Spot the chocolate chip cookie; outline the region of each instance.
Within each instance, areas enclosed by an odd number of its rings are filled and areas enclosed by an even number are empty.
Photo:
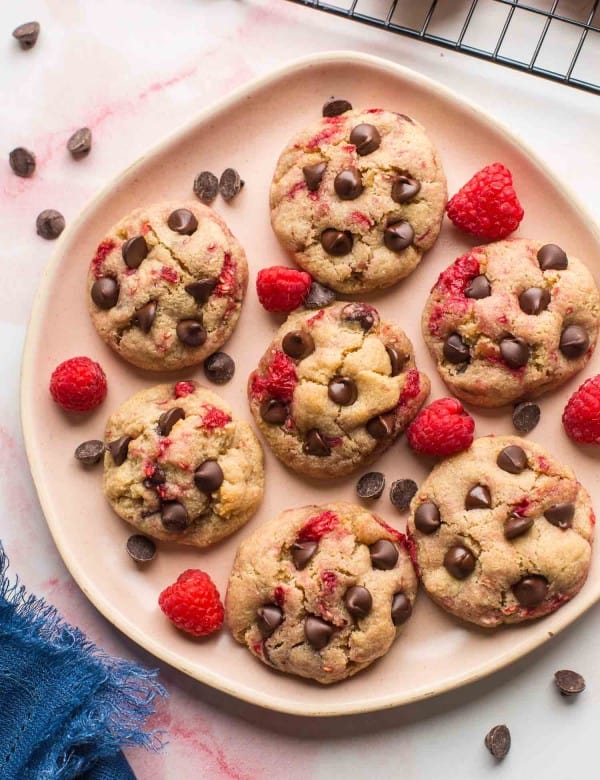
[[[521,399],[533,398],[562,384],[586,365],[596,344],[600,311],[600,295],[591,274],[582,262],[555,245],[527,239],[512,239],[474,248],[458,259],[440,275],[426,304],[422,320],[423,335],[442,378],[456,396],[475,405],[487,407],[501,406]]]
[[[435,467],[412,501],[408,530],[413,543],[423,585],[433,599],[445,609],[460,618],[487,627],[533,619],[553,612],[578,593],[588,576],[594,527],[594,515],[588,493],[577,481],[572,470],[559,462],[540,446],[516,437],[488,437],[477,439],[470,449],[446,460]]]
[[[432,247],[439,233],[447,197],[446,179],[438,154],[422,126],[410,117],[381,109],[348,110],[340,115],[324,117],[292,138],[278,160],[272,184],[270,198],[272,227],[285,248],[292,253],[297,263],[320,282],[342,293],[358,293],[390,286],[412,272],[426,251]]]
[[[248,647],[252,654],[275,669],[330,684],[354,675],[388,651],[404,623],[411,617],[418,582],[402,536],[364,508],[345,503],[335,503],[324,506],[307,506],[288,510],[260,527],[241,544],[233,566],[226,597],[226,619],[235,639]]]
[[[109,418],[105,431],[104,488],[107,499],[118,515],[143,533],[158,539],[202,547],[212,544],[234,532],[250,519],[262,499],[264,481],[262,449],[249,425],[233,417],[231,410],[219,396],[190,380],[172,384],[164,384],[140,391],[123,403]]]
[[[244,251],[219,215],[208,207],[195,203],[163,203],[137,209],[114,226],[98,247],[88,272],[88,298],[92,321],[101,338],[125,359],[139,367],[152,370],[173,370],[197,364],[214,352],[229,338],[238,319],[247,285],[247,263]]]
[[[371,462],[391,445],[414,417],[429,393],[430,385],[428,378],[416,369],[411,342],[396,324],[380,320],[377,310],[369,304],[339,302],[318,311],[301,311],[291,314],[280,329],[249,380],[248,391],[251,410],[261,431],[277,457],[295,471],[320,479],[343,476]]]

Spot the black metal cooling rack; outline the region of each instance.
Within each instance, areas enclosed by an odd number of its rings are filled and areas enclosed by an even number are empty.
[[[461,52],[591,92],[600,95],[600,0],[458,0],[345,0],[288,0],[296,3]]]

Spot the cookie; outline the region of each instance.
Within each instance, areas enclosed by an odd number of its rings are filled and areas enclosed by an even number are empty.
[[[412,501],[408,532],[412,540],[422,582],[429,595],[444,609],[462,619],[486,627],[494,627],[504,623],[516,623],[549,614],[576,595],[585,582],[590,565],[594,523],[594,516],[589,495],[577,481],[572,470],[559,462],[540,446],[514,436],[500,437],[489,436],[476,440],[470,449],[446,460],[435,467]]]
[[[595,282],[584,264],[555,245],[527,239],[512,239],[474,248],[458,259],[440,275],[429,296],[422,317],[423,335],[443,380],[454,394],[463,400],[479,406],[494,407],[538,396],[561,385],[586,365],[596,344],[600,311],[600,297]]]
[[[338,116],[324,117],[292,138],[278,160],[270,192],[271,220],[274,231],[298,264],[320,282],[341,293],[360,293],[393,285],[413,271],[426,251],[434,245],[440,229],[447,196],[445,175],[437,152],[422,126],[410,117],[381,109],[349,110]]]
[[[197,364],[221,347],[231,334],[239,317],[247,285],[248,270],[244,251],[219,215],[208,207],[195,203],[162,203],[137,209],[114,226],[99,245],[90,266],[87,283],[89,308],[94,326],[103,340],[127,361],[141,368],[153,370],[173,370]]]
[[[140,391],[123,403],[109,418],[105,431],[104,492],[114,511],[123,519],[143,533],[158,539],[201,547],[212,544],[233,533],[251,518],[262,499],[264,480],[262,449],[249,424],[232,416],[231,408],[217,395],[190,380],[172,384],[164,384]]]
[[[355,674],[386,653],[411,614],[416,594],[417,580],[402,534],[389,527],[366,509],[347,503],[334,503],[322,506],[307,506],[288,510],[259,528],[241,544],[233,566],[226,597],[226,619],[233,636],[263,662],[280,671],[312,679],[325,684],[339,681]]]
[[[416,369],[411,343],[401,329],[393,323],[381,321],[375,308],[369,304],[340,302],[318,311],[299,311],[290,315],[278,332],[249,380],[248,389],[250,408],[261,431],[277,457],[294,471],[320,479],[343,476],[371,462],[389,447],[414,417],[429,393],[430,385],[428,378]]]

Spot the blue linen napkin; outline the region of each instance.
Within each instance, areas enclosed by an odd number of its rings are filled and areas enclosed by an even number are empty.
[[[156,680],[156,673],[125,660],[108,656],[87,639],[81,631],[63,621],[52,606],[30,594],[16,580],[12,585],[7,576],[8,560],[0,543],[0,777],[5,780],[135,780],[134,774],[120,751],[121,747],[138,746],[160,749],[160,733],[146,730],[146,720],[155,710],[155,698],[166,694]]]

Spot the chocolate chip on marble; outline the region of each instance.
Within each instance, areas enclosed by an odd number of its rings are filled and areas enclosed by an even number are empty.
[[[412,500],[417,491],[418,487],[415,481],[411,479],[401,479],[393,482],[390,489],[390,501],[399,511],[406,511],[409,507]]]
[[[441,518],[438,506],[434,503],[430,501],[426,501],[419,505],[415,512],[414,519],[415,528],[424,534],[429,535],[438,530],[441,525]]]
[[[458,333],[452,333],[445,339],[443,346],[443,354],[445,359],[454,364],[458,364],[468,362],[470,361],[470,351],[469,347],[462,339]]]
[[[193,191],[200,201],[206,204],[211,203],[217,196],[219,188],[219,181],[216,175],[209,171],[201,171],[195,178],[193,184]]]
[[[343,256],[347,254],[352,250],[353,244],[353,237],[350,231],[342,231],[332,228],[326,228],[321,234],[320,239],[323,249],[329,254],[333,256]]]
[[[65,227],[65,218],[60,212],[54,209],[46,209],[39,213],[36,219],[36,231],[39,236],[47,240],[53,240],[60,236]]]
[[[185,412],[183,408],[179,407],[173,407],[160,415],[158,422],[158,431],[161,436],[168,436],[175,424],[179,421],[185,419]]]
[[[544,516],[547,521],[561,529],[565,530],[572,527],[575,510],[575,505],[570,502],[556,504],[544,511]]]
[[[308,294],[304,302],[304,307],[311,310],[324,308],[336,300],[336,295],[334,291],[327,287],[315,281],[312,281]]]
[[[479,275],[474,277],[465,289],[465,296],[472,299],[483,299],[491,295],[491,286],[488,278],[484,275]]]
[[[332,402],[341,406],[348,406],[353,404],[357,400],[358,392],[356,383],[352,378],[341,376],[336,376],[329,381],[328,388],[328,396]]]
[[[399,175],[394,181],[392,185],[391,194],[392,199],[397,203],[402,204],[410,201],[418,194],[421,188],[421,183],[414,179],[404,175]]]
[[[318,541],[307,540],[305,541],[299,541],[294,543],[291,548],[291,553],[295,568],[298,570],[303,570],[318,549]]]
[[[222,385],[230,381],[234,375],[235,371],[235,362],[227,353],[219,351],[214,353],[205,359],[203,366],[206,377],[215,384]]]
[[[187,346],[192,347],[198,347],[205,343],[208,334],[201,322],[193,319],[187,319],[179,322],[176,327],[176,332],[180,341]]]
[[[341,310],[341,318],[349,323],[356,323],[361,327],[363,331],[367,332],[379,324],[379,316],[376,310],[371,305],[364,303],[349,303]]]
[[[576,359],[583,356],[587,352],[589,345],[589,337],[587,331],[582,327],[578,325],[568,325],[563,330],[560,338],[559,347],[564,356],[571,359]]]
[[[512,418],[514,427],[521,433],[527,433],[533,430],[539,422],[541,414],[540,407],[534,403],[525,401],[516,405],[513,410]]]
[[[394,594],[392,600],[391,612],[392,622],[396,625],[400,625],[408,620],[412,613],[412,605],[405,593],[400,591]]]
[[[526,575],[511,587],[516,598],[522,606],[527,607],[537,606],[542,603],[546,596],[549,588],[548,581],[543,576],[537,575]]]
[[[359,497],[365,499],[376,499],[381,496],[385,485],[385,477],[383,473],[379,472],[368,472],[361,476],[356,485],[356,492]]]
[[[224,480],[224,475],[222,470],[217,461],[213,459],[207,459],[197,467],[194,473],[194,482],[197,488],[203,493],[210,495],[220,488]]]
[[[363,190],[362,178],[360,172],[355,168],[349,168],[342,171],[335,177],[334,184],[334,189],[339,198],[343,200],[353,200],[359,197]]]
[[[163,502],[161,509],[161,522],[166,531],[177,533],[184,531],[187,527],[189,523],[189,515],[184,505],[176,501]]]
[[[329,643],[334,631],[334,627],[330,624],[318,617],[310,615],[305,622],[305,636],[308,642],[317,650],[324,648]]]
[[[391,364],[391,377],[398,376],[401,372],[408,359],[407,355],[399,352],[396,348],[388,345],[385,348]]]
[[[554,244],[545,244],[537,251],[537,260],[542,271],[551,270],[565,270],[568,266],[568,259],[566,253],[558,246]]]
[[[91,297],[94,303],[101,309],[107,310],[115,306],[118,300],[119,294],[119,285],[117,281],[110,277],[102,277],[94,282],[91,288]]]
[[[397,547],[390,541],[385,539],[381,539],[370,546],[370,557],[373,568],[381,570],[390,570],[394,568],[397,562],[399,555]]]
[[[352,110],[352,104],[348,101],[344,99],[338,98],[331,96],[324,104],[322,108],[322,117],[331,117],[338,116],[348,111]]]
[[[530,517],[526,517],[516,514],[512,514],[507,520],[504,525],[504,535],[507,540],[510,540],[518,537],[528,532],[533,525],[534,519]]]
[[[527,456],[524,450],[520,447],[516,445],[509,445],[501,450],[496,461],[500,469],[512,474],[518,474],[525,470],[528,466]]]
[[[320,162],[315,164],[304,166],[302,170],[305,182],[309,191],[313,192],[318,190],[322,181],[323,176],[327,167],[327,162]]]
[[[107,444],[107,448],[111,455],[114,462],[115,466],[119,466],[123,464],[127,458],[129,443],[131,442],[132,438],[128,436],[123,436]]]
[[[90,466],[99,463],[103,456],[104,455],[105,447],[103,442],[99,440],[88,440],[77,446],[74,454],[76,459],[85,466]]]
[[[137,235],[124,242],[121,249],[123,259],[126,265],[132,269],[137,269],[148,255],[149,248],[143,235]]]
[[[190,210],[182,208],[181,209],[177,209],[170,214],[167,221],[168,227],[173,231],[185,235],[191,235],[197,230],[198,224],[197,218],[195,216]]]
[[[501,356],[504,361],[510,368],[517,369],[526,365],[529,359],[530,354],[530,350],[526,341],[519,337],[506,337],[500,341],[500,350]]]
[[[146,563],[154,559],[156,555],[156,545],[153,540],[141,534],[134,534],[128,538],[126,545],[127,552],[132,559],[138,563]]]
[[[281,425],[287,420],[289,413],[289,409],[286,403],[273,399],[269,399],[262,402],[260,408],[260,413],[261,417],[266,423],[274,425]]]
[[[573,696],[581,693],[586,689],[585,681],[582,675],[571,670],[560,670],[554,673],[554,681],[557,688],[563,696]]]
[[[193,297],[197,304],[203,304],[207,302],[218,283],[218,278],[214,277],[208,277],[191,283],[185,286],[185,291]]]
[[[538,315],[542,312],[547,309],[551,299],[550,291],[546,288],[534,287],[530,287],[522,292],[519,296],[519,305],[522,311],[529,315]]]
[[[257,620],[257,626],[263,638],[268,638],[279,626],[283,621],[284,617],[282,609],[277,604],[267,604],[258,608],[256,612]]]
[[[356,146],[356,151],[359,156],[364,156],[373,152],[379,148],[381,141],[381,137],[377,128],[370,124],[362,123],[353,128],[350,134],[349,139],[350,143]]]
[[[457,579],[462,580],[467,578],[475,570],[476,559],[472,552],[466,547],[462,545],[454,545],[448,549],[444,557],[444,566],[451,575]]]
[[[511,737],[509,729],[505,724],[495,726],[489,731],[485,737],[485,745],[495,759],[500,760],[504,759],[510,750],[511,742]]]
[[[132,323],[136,325],[145,333],[149,333],[155,318],[157,309],[157,301],[149,301],[149,302],[136,311],[132,319]]]
[[[316,429],[312,429],[307,432],[302,448],[304,454],[319,457],[328,457],[331,453],[331,447],[320,432]]]
[[[21,48],[25,50],[31,49],[36,43],[38,39],[40,30],[40,24],[36,21],[21,24],[14,29],[12,33],[13,37],[17,40]]]
[[[12,170],[18,177],[27,178],[33,176],[36,166],[36,159],[34,153],[23,147],[18,147],[9,152],[9,163]]]
[[[222,172],[219,182],[219,190],[224,200],[229,201],[238,195],[244,185],[244,181],[240,177],[239,173],[234,168],[227,168]]]
[[[368,615],[372,608],[372,596],[367,588],[360,586],[351,586],[346,592],[344,596],[344,601],[349,614],[356,618],[363,618]]]
[[[414,238],[414,230],[411,224],[404,220],[388,224],[384,232],[384,245],[391,251],[396,252],[400,252],[410,246]]]
[[[372,418],[366,423],[366,429],[371,437],[377,440],[384,440],[392,434],[393,428],[393,415],[380,415]]]
[[[282,341],[282,350],[290,357],[297,360],[301,360],[307,357],[315,350],[315,345],[312,336],[307,332],[303,330],[296,330],[287,332]]]
[[[92,146],[92,134],[90,128],[86,127],[82,127],[75,131],[70,137],[67,142],[67,149],[75,160],[81,159],[88,155]]]
[[[479,484],[470,489],[466,495],[465,504],[465,508],[468,510],[479,508],[491,508],[491,494],[489,489],[487,486]]]

